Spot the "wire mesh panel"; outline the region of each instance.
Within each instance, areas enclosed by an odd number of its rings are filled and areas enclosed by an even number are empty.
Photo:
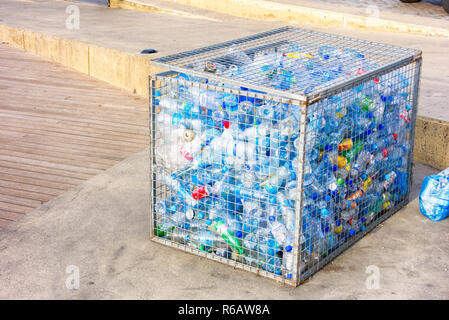
[[[151,77],[150,93],[152,144],[152,233],[156,241],[294,285],[306,279],[367,232],[406,203],[410,184],[411,159],[420,67],[420,53],[407,49],[382,45],[291,28],[283,28],[262,34],[190,52],[159,59],[155,62],[171,71]]]

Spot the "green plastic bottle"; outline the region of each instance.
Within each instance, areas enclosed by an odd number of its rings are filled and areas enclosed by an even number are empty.
[[[165,217],[159,218],[161,219],[157,221],[157,224],[155,228],[155,234],[159,237],[163,237],[172,232],[175,227],[172,221],[169,219]]]
[[[363,148],[364,144],[363,141],[359,140],[354,143],[353,148],[349,150],[345,150],[342,154],[347,160],[348,163],[351,163],[357,155]]]
[[[231,247],[234,252],[241,254],[243,254],[243,248],[241,240],[239,239],[229,231],[227,227],[223,221],[219,220],[218,221],[214,221],[213,226],[216,231]]]

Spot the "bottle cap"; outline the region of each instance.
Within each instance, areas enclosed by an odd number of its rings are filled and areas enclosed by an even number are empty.
[[[349,230],[349,235],[352,236],[356,235],[355,234],[355,231],[352,229]]]
[[[269,216],[269,220],[270,222],[274,222],[276,219],[276,217],[274,216]]]
[[[186,218],[190,220],[192,220],[193,219],[195,215],[194,211],[190,208],[188,210],[187,208],[186,214]]]
[[[236,234],[237,238],[241,238],[243,234],[242,233],[241,231],[236,231]]]
[[[278,246],[277,242],[273,239],[269,239],[267,243],[269,248],[277,248]]]
[[[292,247],[291,245],[287,245],[285,248],[286,253],[287,252],[291,252],[293,248]]]
[[[202,212],[199,212],[198,215],[198,219],[203,219],[205,216],[206,215]]]
[[[289,272],[286,276],[287,279],[291,279],[292,278],[292,274],[290,273]]]
[[[326,195],[325,197],[325,201],[329,202],[330,200],[331,202],[332,198],[330,195]]]
[[[336,221],[336,225],[338,228],[341,224],[341,222],[340,221]]]
[[[322,208],[321,211],[321,215],[328,215],[329,211],[325,208]]]
[[[277,201],[276,197],[272,196],[269,196],[269,203],[271,204],[275,204]]]
[[[390,179],[390,175],[388,174],[385,175],[385,180],[389,180]]]
[[[193,140],[195,136],[195,134],[193,130],[187,129],[183,132],[182,138],[183,136],[184,141],[189,142]]]
[[[312,199],[315,200],[319,197],[318,196],[316,192],[315,191],[312,195]]]

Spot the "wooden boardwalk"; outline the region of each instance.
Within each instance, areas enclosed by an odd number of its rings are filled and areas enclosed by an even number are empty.
[[[0,227],[20,218],[35,208],[117,163],[127,157],[148,147],[148,122],[147,101],[67,68],[18,49],[0,43]]]

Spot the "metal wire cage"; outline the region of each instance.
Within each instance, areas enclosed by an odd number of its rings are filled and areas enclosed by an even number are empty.
[[[407,203],[411,176],[411,164],[422,53],[417,51],[294,28],[286,27],[249,37],[188,52],[157,59],[153,63],[170,71],[150,77],[151,179],[151,234],[154,241],[246,270],[295,286],[304,281],[347,248]]]

